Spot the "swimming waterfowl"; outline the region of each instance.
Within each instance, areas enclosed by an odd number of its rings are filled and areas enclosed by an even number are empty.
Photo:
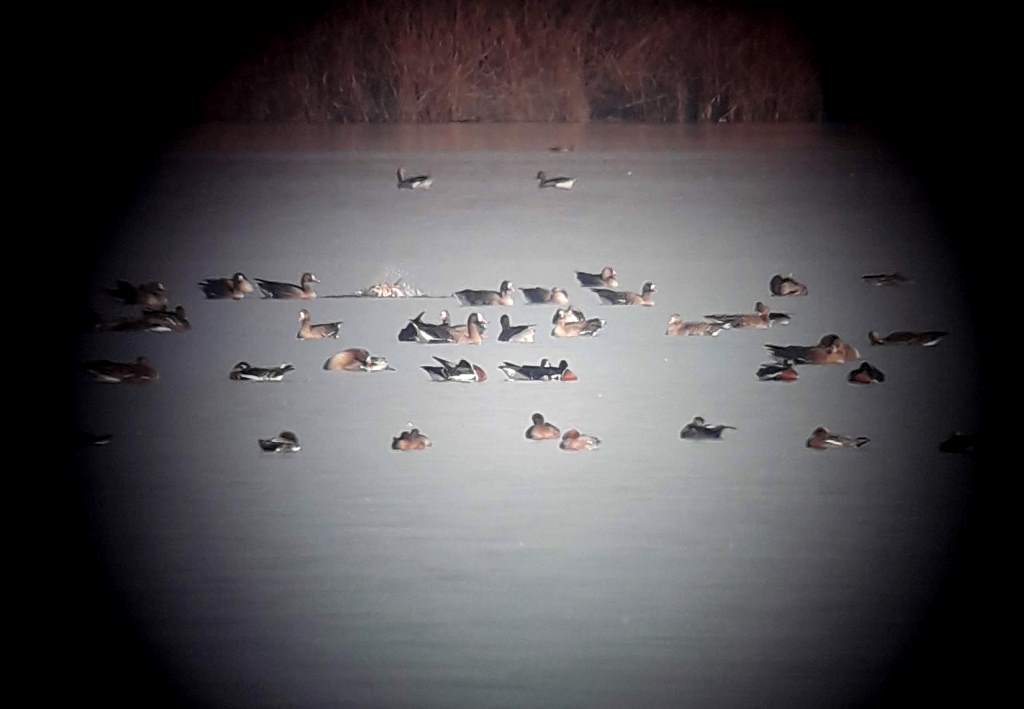
[[[639,305],[650,306],[654,305],[653,296],[656,291],[656,285],[652,282],[648,281],[643,284],[641,293],[637,293],[628,291],[618,291],[602,288],[590,288],[603,303],[613,305]]]
[[[539,413],[532,414],[532,425],[525,431],[525,438],[533,440],[541,440],[554,439],[558,438],[561,434],[560,430],[554,425],[546,421],[543,415]]]
[[[950,436],[939,445],[939,451],[947,453],[974,454],[976,450],[977,436],[974,434],[959,432],[953,432]]]
[[[804,296],[808,294],[808,290],[807,286],[799,282],[790,274],[783,276],[777,273],[770,281],[770,293],[775,296]]]
[[[437,324],[425,323],[422,319],[426,311],[421,312],[406,325],[400,332],[398,336],[399,341],[416,342],[430,344],[451,343],[454,339],[447,311],[441,311],[442,322]]]
[[[301,450],[298,439],[295,433],[290,431],[283,431],[277,436],[267,439],[258,439],[259,446],[264,452],[281,453],[288,453],[297,452]]]
[[[865,361],[856,369],[850,372],[848,379],[849,383],[862,384],[868,384],[884,382],[886,377],[883,372]]]
[[[166,306],[168,302],[166,290],[163,284],[159,282],[153,282],[143,283],[137,286],[127,281],[118,280],[115,288],[105,289],[108,294],[128,305],[141,305],[147,307],[158,308]]]
[[[680,315],[677,313],[670,316],[665,333],[668,336],[716,336],[726,327],[723,323],[709,322],[704,322],[684,321]]]
[[[242,299],[245,295],[255,293],[255,287],[242,272],[237,272],[230,278],[212,278],[203,280],[198,284],[208,299]]]
[[[110,443],[113,437],[113,434],[93,434],[86,432],[79,432],[77,436],[77,443],[81,446],[104,446]]]
[[[125,363],[107,360],[95,360],[84,363],[85,370],[95,381],[107,383],[148,383],[159,379],[159,373],[149,362],[146,357],[139,356],[134,363]]]
[[[299,311],[300,328],[297,333],[297,339],[326,339],[330,338],[337,339],[340,334],[340,326],[344,321],[316,324],[311,324],[311,317],[310,313],[306,308]]]
[[[537,178],[540,188],[555,188],[567,190],[571,190],[575,184],[576,178],[560,176],[556,177],[547,177],[544,171],[537,172]]]
[[[570,451],[584,451],[596,449],[601,443],[600,439],[594,436],[582,434],[577,429],[571,429],[563,434],[559,447],[563,450]]]
[[[797,380],[799,375],[791,360],[785,359],[785,360],[763,363],[757,371],[756,376],[762,381],[780,381],[789,382]]]
[[[595,274],[576,271],[576,277],[581,286],[588,287],[603,287],[614,288],[618,287],[617,274],[614,268],[610,266],[605,266],[599,274]]]
[[[818,427],[813,431],[811,436],[806,443],[806,447],[822,450],[831,448],[860,447],[865,445],[871,441],[866,437],[854,437],[838,434],[834,434],[824,427]]]
[[[334,371],[369,372],[386,371],[395,371],[388,363],[387,358],[380,356],[370,356],[366,349],[358,348],[350,348],[337,353],[326,360],[323,366],[323,370]]]
[[[486,372],[479,366],[471,363],[465,358],[456,363],[435,356],[435,360],[440,363],[440,366],[428,365],[421,366],[422,369],[428,373],[433,381],[471,383],[481,383],[487,380]]]
[[[554,326],[551,332],[551,336],[560,337],[593,336],[605,326],[605,320],[598,318],[586,319],[581,311],[559,308],[551,320]]]
[[[914,282],[907,277],[897,272],[892,273],[872,274],[862,275],[862,280],[876,286],[895,286],[912,283]]]
[[[397,178],[397,187],[400,189],[426,190],[430,188],[432,184],[432,177],[428,175],[407,176],[403,167],[399,167],[396,172]]]
[[[870,344],[874,346],[889,345],[905,345],[929,347],[937,344],[949,333],[941,331],[926,331],[922,332],[896,331],[884,337],[873,331],[869,331],[868,336]]]
[[[518,289],[522,292],[527,303],[532,304],[538,304],[553,303],[557,305],[569,305],[569,298],[567,292],[563,289],[557,286],[550,289],[539,287],[528,287]]]
[[[502,342],[525,343],[533,343],[535,338],[535,325],[523,325],[511,326],[508,314],[503,314],[500,319],[502,331],[497,340]]]
[[[749,314],[718,314],[704,315],[708,319],[718,323],[729,329],[741,329],[745,328],[766,329],[771,326],[771,310],[759,300],[754,306],[755,313]]]
[[[290,363],[284,363],[276,367],[254,367],[247,362],[243,361],[236,364],[230,373],[229,378],[236,381],[254,381],[273,382],[282,381],[286,373],[294,371],[295,367]]]
[[[311,299],[317,296],[311,284],[320,282],[313,273],[307,272],[302,274],[299,285],[289,283],[270,281],[262,279],[256,279],[257,283],[265,298],[284,299]]]
[[[488,323],[476,311],[468,315],[466,326],[448,326],[448,330],[450,334],[451,342],[455,344],[471,344],[478,345],[482,344],[484,330],[484,326]]]
[[[791,360],[796,364],[842,364],[855,361],[860,359],[859,352],[851,345],[845,342],[835,334],[830,334],[822,337],[817,345],[809,346],[782,346],[766,344],[765,348],[776,358],[784,360]]]
[[[180,305],[172,311],[165,309],[143,309],[141,320],[144,325],[143,329],[152,332],[182,332],[192,329],[186,315],[184,307]]]
[[[417,428],[413,428],[408,431],[402,431],[399,436],[392,438],[392,449],[405,451],[410,450],[422,450],[432,446],[431,441]]]
[[[737,430],[732,426],[719,424],[713,425],[707,425],[703,417],[695,416],[690,423],[683,427],[680,434],[681,439],[700,440],[720,439],[725,429]]]
[[[568,367],[567,360],[561,360],[557,366],[552,366],[545,357],[538,365],[519,365],[506,361],[499,365],[499,369],[511,380],[518,381],[577,381],[577,377]]]
[[[461,305],[475,305],[479,306],[488,305],[493,305],[510,306],[514,305],[513,297],[514,289],[510,281],[507,280],[502,282],[498,291],[464,289],[453,294],[459,301]]]
[[[554,152],[571,152],[574,150],[574,146],[570,145],[566,146],[557,145],[549,147],[549,151]]]

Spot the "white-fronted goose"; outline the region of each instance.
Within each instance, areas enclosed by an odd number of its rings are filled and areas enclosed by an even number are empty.
[[[527,287],[518,289],[523,293],[524,298],[528,304],[543,304],[552,303],[558,305],[569,305],[569,298],[567,292],[563,289],[557,286],[550,289],[539,287]]]
[[[311,299],[317,296],[311,284],[320,282],[313,273],[307,272],[302,274],[299,285],[283,282],[270,281],[262,279],[256,279],[257,283],[265,298],[284,299]]]
[[[925,331],[921,332],[903,331],[895,331],[883,337],[874,331],[869,331],[868,336],[869,341],[872,346],[895,345],[900,345],[930,347],[939,343],[949,333],[942,331]]]
[[[599,274],[595,274],[576,271],[576,277],[581,286],[588,287],[600,287],[615,288],[619,286],[617,279],[617,273],[613,267],[609,266],[605,266]]]
[[[198,284],[208,299],[231,299],[240,300],[246,295],[254,293],[255,287],[242,272],[237,272],[230,278],[217,278],[205,279]]]
[[[344,321],[315,324],[311,324],[311,315],[307,309],[303,309],[299,311],[300,328],[297,333],[297,339],[309,339],[311,340],[332,338],[337,339],[340,334],[340,326]]]
[[[716,336],[726,327],[723,323],[696,321],[683,321],[682,317],[678,314],[672,314],[669,319],[665,333],[668,336]]]
[[[809,346],[782,346],[766,344],[765,348],[776,358],[784,360],[791,360],[797,364],[842,364],[852,362],[860,359],[859,352],[851,345],[844,342],[838,335],[830,334],[822,337],[817,345]]]
[[[126,363],[107,360],[97,360],[89,361],[84,364],[85,371],[96,381],[107,383],[148,383],[159,379],[159,373],[149,362],[146,357],[139,356],[134,363]]]
[[[626,291],[619,291],[603,288],[590,288],[599,298],[602,303],[613,305],[637,305],[650,306],[654,305],[653,296],[656,291],[656,286],[653,282],[649,281],[643,284],[641,293]]]
[[[388,363],[387,358],[380,356],[371,356],[367,350],[362,348],[350,348],[333,355],[324,362],[323,369],[329,371],[367,372],[390,371],[395,371]]]
[[[855,437],[839,434],[834,434],[824,427],[818,427],[813,431],[811,436],[806,443],[806,447],[822,450],[833,448],[860,447],[865,445],[871,441],[866,437]]]
[[[480,306],[491,305],[510,306],[514,305],[513,295],[514,289],[510,281],[502,281],[498,291],[465,289],[453,294],[463,306],[470,305]]]

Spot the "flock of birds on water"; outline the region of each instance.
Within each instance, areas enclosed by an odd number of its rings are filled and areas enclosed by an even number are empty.
[[[514,305],[517,290],[528,304],[555,306],[551,337],[596,337],[606,325],[604,318],[589,318],[572,304],[565,288],[516,287],[504,280],[497,290],[464,289],[451,294],[462,307]],[[126,305],[142,306],[137,316],[104,321],[94,315],[90,329],[107,332],[183,332],[192,329],[182,305],[170,310],[166,288],[160,281],[137,284],[120,281],[106,292]],[[772,357],[755,372],[760,381],[794,382],[799,378],[798,366],[854,363],[862,357],[857,349],[836,334],[827,334],[811,345],[764,345]],[[302,274],[298,284],[249,278],[239,271],[230,277],[208,278],[198,283],[207,299],[239,300],[258,293],[266,299],[313,300],[319,280],[311,271]],[[471,311],[464,324],[454,324],[448,311],[442,309],[438,323],[424,322],[425,310],[409,320],[397,335],[400,342],[427,344],[481,345],[489,324],[477,311]],[[790,322],[789,314],[774,312],[759,300],[750,313],[707,314],[702,321],[685,321],[677,312],[669,316],[665,336],[718,336],[723,330],[764,329]],[[619,290],[618,273],[607,265],[596,273],[576,271],[576,282],[596,295],[601,304],[616,306],[654,306],[655,283],[645,281],[638,292]],[[84,369],[95,381],[110,383],[145,383],[157,380],[160,374],[147,358],[139,356],[134,363],[100,360],[85,362]],[[601,439],[574,429],[563,431],[536,412],[524,436],[532,440],[559,440],[562,451],[586,451],[600,447]],[[537,364],[501,363],[497,368],[511,381],[577,381],[578,377],[564,359],[555,364],[544,358]],[[323,370],[342,372],[394,371],[385,357],[372,355],[365,348],[347,348],[326,359]],[[484,368],[463,358],[456,362],[435,356],[436,364],[421,367],[434,382],[482,383],[488,378]],[[936,346],[948,333],[941,331],[895,331],[883,336],[871,330],[867,336],[870,346]],[[279,382],[296,368],[288,362],[275,366],[256,366],[241,360],[228,374],[234,381]],[[812,431],[805,445],[812,449],[857,448],[870,443],[867,437],[836,433],[821,425]],[[299,310],[298,340],[339,339],[342,321],[314,323],[308,308]],[[717,440],[735,426],[708,423],[697,415],[679,433],[685,440]],[[498,342],[535,343],[536,324],[512,324],[508,314],[502,314]],[[404,282],[378,283],[354,294],[360,297],[420,297],[425,295]],[[774,297],[808,296],[808,287],[791,275],[776,274],[770,279],[768,291]],[[285,430],[276,436],[258,439],[259,448],[269,453],[294,453],[302,449],[297,434]],[[431,448],[431,440],[416,427],[393,436],[391,448],[402,452]],[[851,384],[873,385],[886,381],[883,372],[865,360],[847,375]],[[954,431],[939,447],[945,453],[973,453],[976,447],[976,435]],[[881,287],[897,287],[913,282],[899,272],[862,275],[864,282]],[[410,176],[401,167],[397,170],[398,189],[428,190],[434,181],[429,175]],[[539,188],[573,189],[575,177],[549,177],[543,171],[537,174]],[[112,439],[111,435],[82,434],[83,443],[102,446]]]

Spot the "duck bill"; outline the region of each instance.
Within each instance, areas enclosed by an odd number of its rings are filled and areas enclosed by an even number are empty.
[[[578,381],[578,377],[569,369],[566,369],[560,377],[561,381]]]

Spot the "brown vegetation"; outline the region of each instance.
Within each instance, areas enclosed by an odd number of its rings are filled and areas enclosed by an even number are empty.
[[[334,122],[391,122],[636,120],[652,122],[785,121],[819,120],[821,112],[821,86],[807,46],[783,18],[691,5],[645,1],[629,5],[611,0],[523,0],[519,2],[456,0],[396,0],[392,2],[356,2],[338,6],[294,36],[282,38],[259,55],[244,61],[210,97],[206,113],[214,120]]]

